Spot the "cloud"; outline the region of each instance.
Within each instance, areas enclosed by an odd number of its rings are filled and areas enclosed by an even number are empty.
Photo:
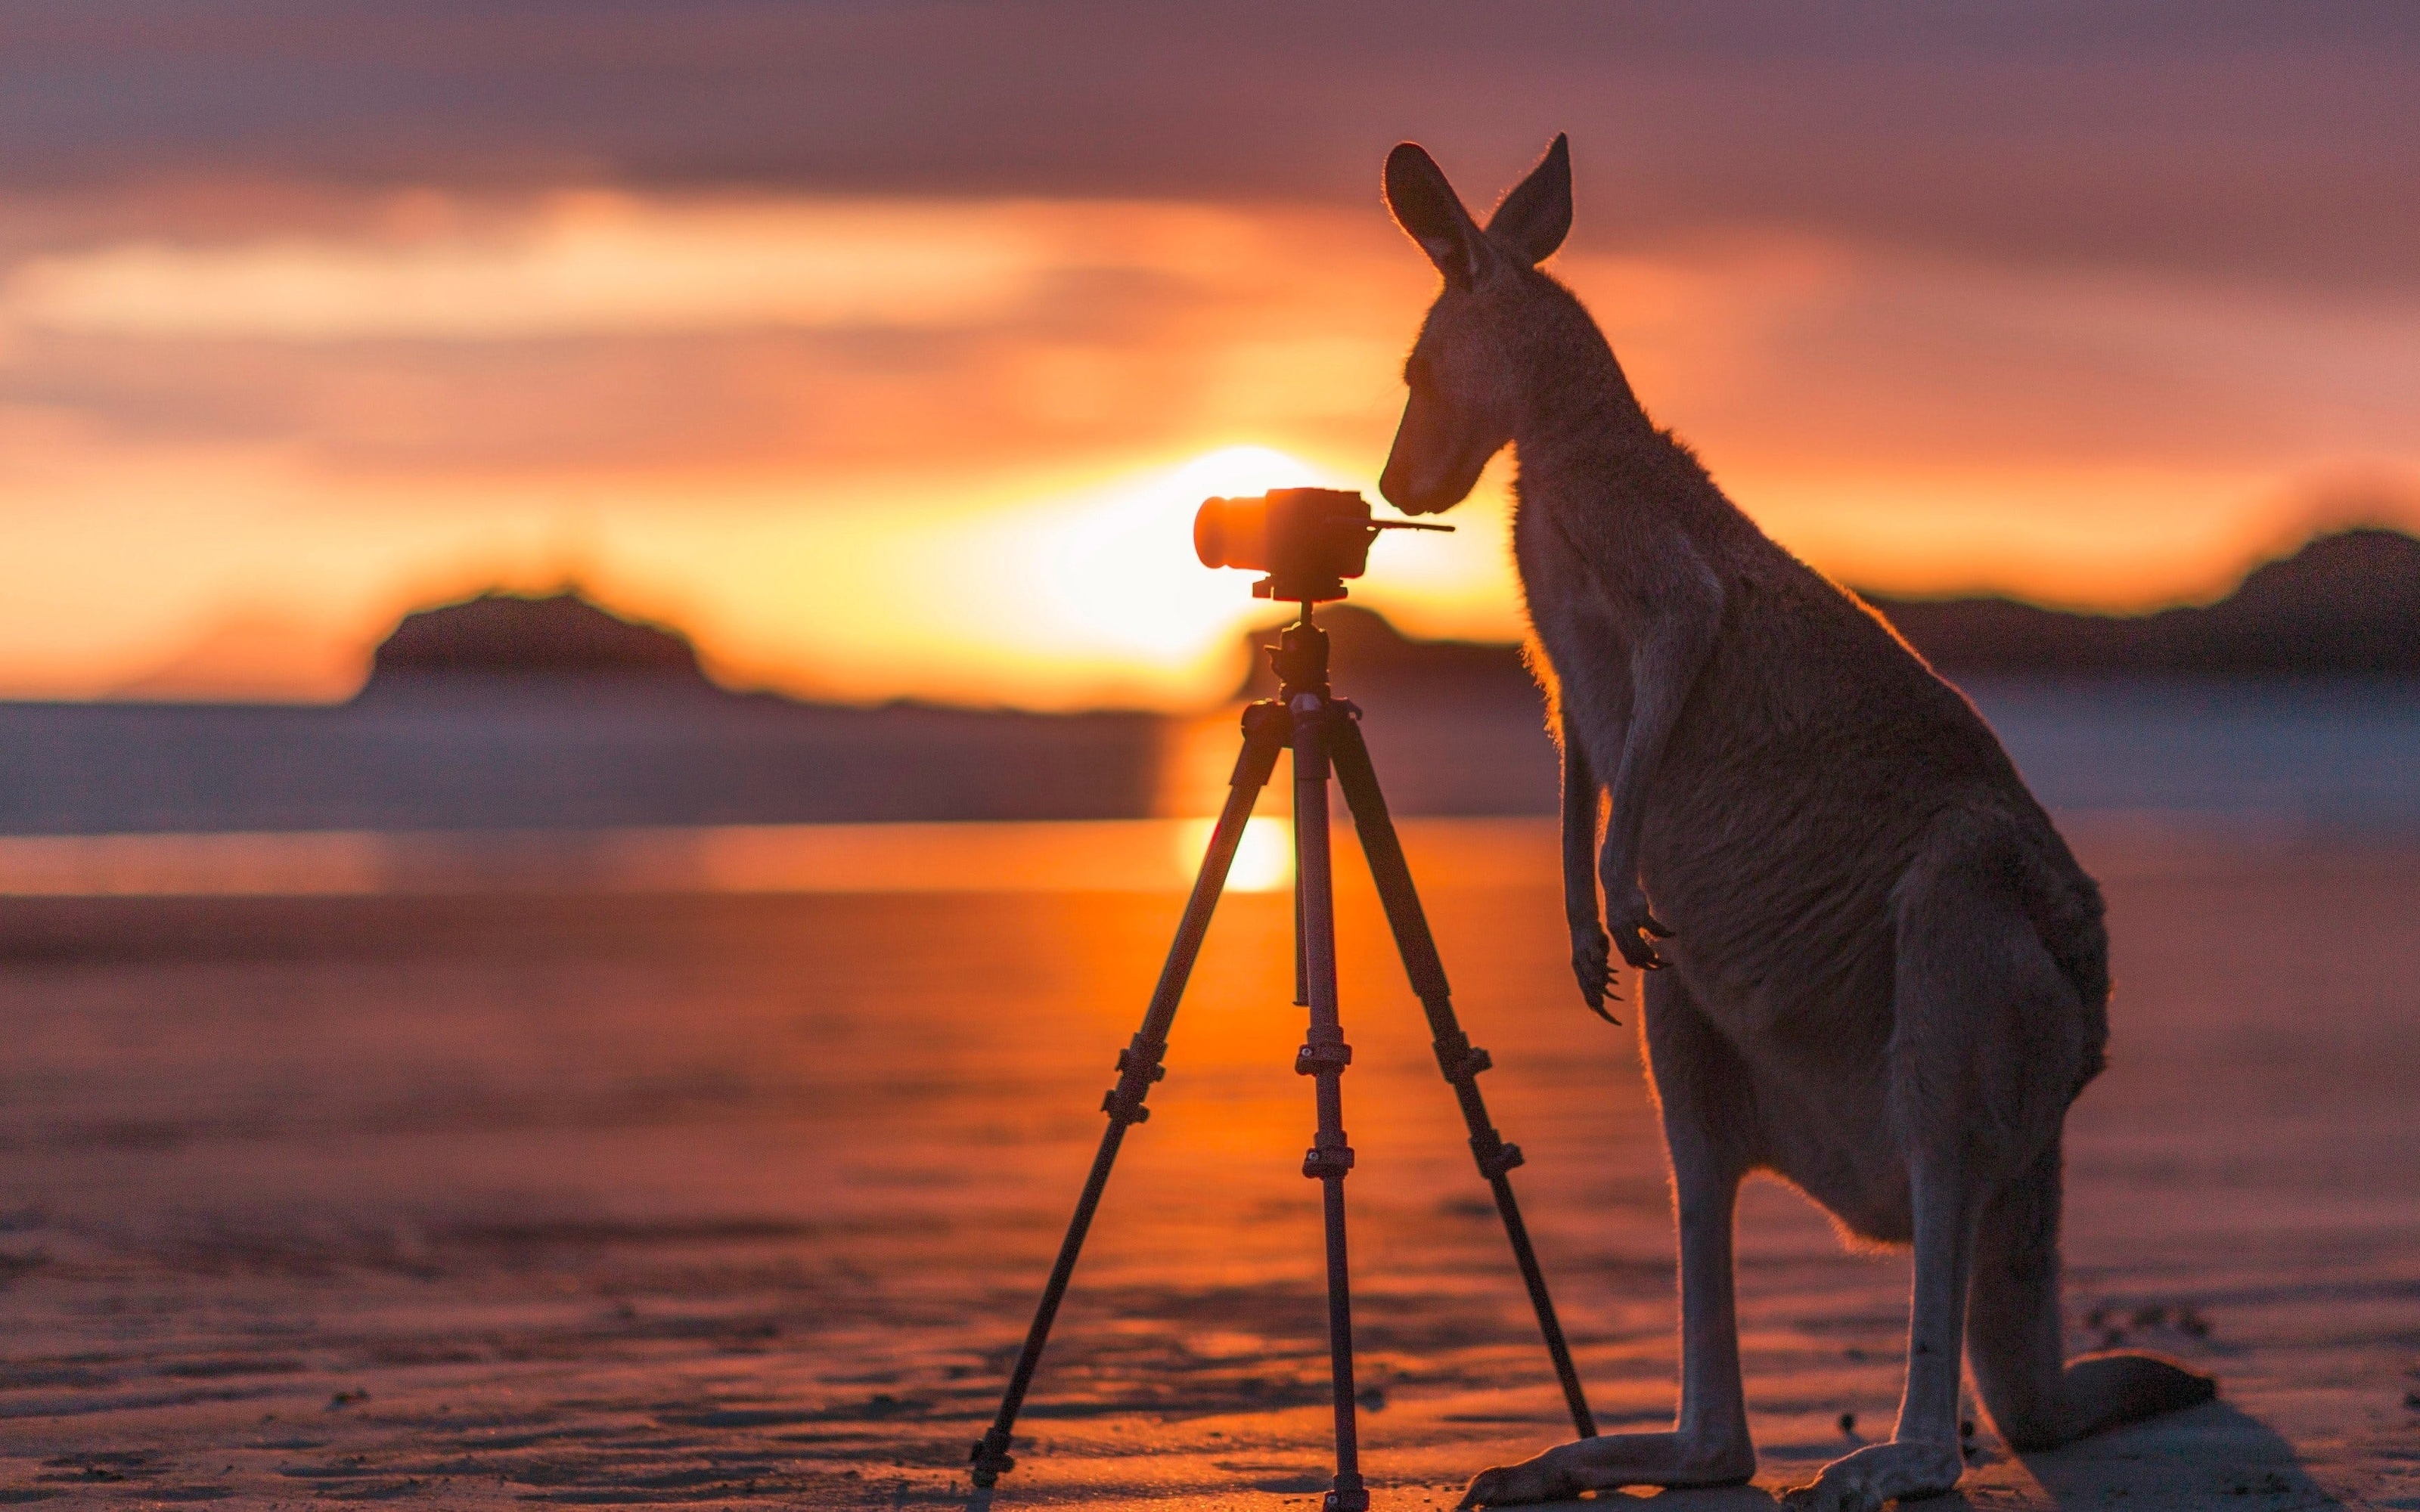
[[[994,321],[1024,305],[1056,254],[1013,208],[807,201],[666,204],[597,193],[549,196],[506,235],[492,228],[371,241],[282,238],[225,244],[135,241],[28,259],[0,287],[0,317],[29,331],[126,336],[325,342],[377,340],[519,341],[560,337],[766,329],[960,329]]]
[[[867,471],[1017,463],[1086,451],[1166,454],[1205,435],[1265,426],[1286,434],[1386,423],[1395,399],[1395,365],[1430,275],[1374,213],[1110,202],[935,202],[755,196],[539,195],[509,207],[414,192],[380,211],[302,210],[299,234],[269,222],[237,237],[163,217],[147,238],[60,236],[0,272],[0,332],[13,332],[14,360],[0,352],[0,404],[79,416],[96,443],[130,449],[237,443],[287,446],[332,468],[443,474],[514,469],[595,476],[623,468],[812,469],[825,485]]]
[[[1374,208],[1103,201],[885,201],[857,196],[603,193],[458,196],[420,192],[288,208],[236,228],[181,223],[175,205],[130,237],[121,206],[101,233],[56,228],[0,275],[0,411],[50,417],[52,440],[18,450],[9,472],[71,453],[97,469],[198,449],[271,449],[324,475],[332,509],[371,482],[592,490],[631,471],[689,478],[700,509],[785,476],[800,507],[903,478],[1168,457],[1246,440],[1373,471],[1402,402],[1396,367],[1435,277]],[[1736,231],[1615,255],[1580,248],[1555,263],[1602,320],[1652,411],[1699,444],[1720,475],[1777,479],[1944,471],[2007,477],[2083,466],[2275,474],[2419,456],[2420,295],[1966,260],[1798,236]]]
[[[1584,200],[1607,210],[1581,234],[1601,251],[1721,226],[1802,233],[1977,259],[2177,270],[2300,282],[2411,283],[2420,231],[2420,138],[2407,128],[2420,12],[2393,0],[2298,7],[2184,0],[1944,7],[1922,0],[1792,11],[1739,0],[1533,3],[1510,12],[1447,0],[1171,6],[1074,0],[991,8],[943,0],[791,5],[754,0],[546,0],[509,7],[439,1],[402,8],[367,0],[86,0],[73,7],[19,8],[0,66],[0,181],[23,190],[202,177],[535,190],[573,183],[813,193],[1373,203],[1378,158],[1398,136],[1428,141],[1477,198],[1490,198],[1559,130],[1572,131]]]

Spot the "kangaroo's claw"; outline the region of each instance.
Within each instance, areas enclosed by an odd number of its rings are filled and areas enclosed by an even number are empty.
[[[1668,964],[1639,932],[1635,930],[1614,936],[1623,958],[1632,966],[1640,970],[1658,970]]]
[[[1592,919],[1572,925],[1573,954],[1571,963],[1584,1000],[1593,1013],[1610,1023],[1621,1023],[1603,1007],[1606,1000],[1621,1001],[1612,989],[1619,980],[1611,964],[1612,944],[1603,928]]]

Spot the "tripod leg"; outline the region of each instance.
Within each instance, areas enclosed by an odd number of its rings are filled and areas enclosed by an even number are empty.
[[[1328,821],[1329,727],[1343,722],[1324,694],[1306,693],[1295,698],[1294,761],[1298,941],[1311,1019],[1307,1041],[1297,1054],[1296,1072],[1316,1078],[1317,1132],[1303,1172],[1323,1184],[1337,1464],[1334,1485],[1325,1500],[1324,1512],[1364,1512],[1370,1501],[1357,1467],[1357,1430],[1343,1182],[1355,1161],[1341,1119],[1341,1076],[1351,1058],[1339,1018]]]
[[[1102,1103],[1109,1120],[991,1429],[971,1449],[972,1479],[977,1488],[990,1488],[1015,1462],[1009,1452],[1014,1424],[1035,1371],[1127,1128],[1149,1119],[1144,1102],[1151,1085],[1163,1077],[1167,1037],[1254,804],[1288,739],[1291,722],[1282,705],[1264,702],[1247,708],[1243,721],[1244,744],[1231,780],[1231,790],[1216,826],[1141,1026],[1116,1062],[1120,1079]]]
[[[1509,1179],[1509,1172],[1524,1161],[1518,1147],[1505,1143],[1491,1122],[1475,1077],[1493,1064],[1485,1051],[1471,1044],[1452,1011],[1448,981],[1358,726],[1348,718],[1334,719],[1328,748],[1413,989],[1428,1020],[1440,1070],[1457,1096],[1481,1175],[1488,1180],[1579,1437],[1596,1437],[1596,1428]]]

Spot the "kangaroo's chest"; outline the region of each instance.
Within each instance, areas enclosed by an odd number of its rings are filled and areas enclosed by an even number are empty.
[[[1610,780],[1621,753],[1632,702],[1629,642],[1601,586],[1563,532],[1555,527],[1543,509],[1525,509],[1515,517],[1514,554],[1532,629],[1556,678],[1559,703],[1568,736],[1582,741],[1599,785]]]

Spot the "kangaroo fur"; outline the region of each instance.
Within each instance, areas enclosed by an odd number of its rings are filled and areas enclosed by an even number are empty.
[[[1731,1244],[1736,1191],[1749,1172],[1775,1173],[1823,1205],[1856,1241],[1914,1247],[1908,1367],[1894,1435],[1829,1464],[1790,1504],[1838,1512],[1952,1489],[1962,1474],[1961,1359],[1990,1423],[2012,1448],[2038,1448],[2212,1398],[2213,1381],[2146,1352],[2107,1352],[2065,1362],[2059,1305],[2060,1139],[2067,1107],[2103,1064],[2109,984],[2102,899],[1976,710],[1858,600],[1777,547],[1722,491],[1688,448],[1649,421],[1598,327],[1573,293],[1540,270],[1573,222],[1568,145],[1561,136],[1481,228],[1423,148],[1399,145],[1384,168],[1388,207],[1444,278],[1404,368],[1409,398],[1380,490],[1408,515],[1450,509],[1506,444],[1517,456],[1513,544],[1532,636],[1528,649],[1563,759],[1565,896],[1582,998],[1602,1015],[1621,961],[1638,971],[1646,1057],[1670,1157],[1679,1234],[1683,1366],[1675,1428],[1576,1441],[1474,1478],[1464,1506],[1541,1502],[1621,1487],[1736,1484],[1754,1475],[1733,1306]]]

